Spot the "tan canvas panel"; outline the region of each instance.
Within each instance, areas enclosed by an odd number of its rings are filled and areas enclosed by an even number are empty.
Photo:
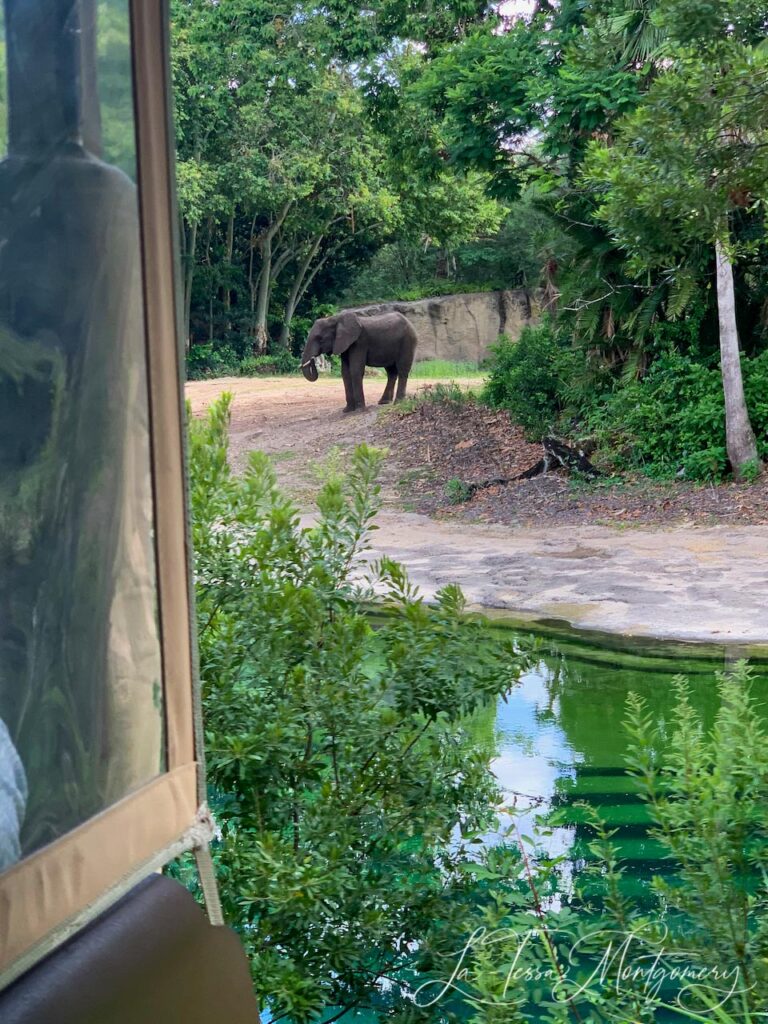
[[[140,245],[146,336],[150,442],[154,507],[153,535],[157,564],[158,613],[162,659],[165,763],[167,771],[0,875],[0,987],[62,940],[75,922],[81,924],[123,893],[140,876],[200,842],[198,808],[204,796],[194,679],[185,488],[182,390],[177,324],[175,221],[169,105],[167,7],[165,0],[130,0],[139,197]],[[129,668],[133,653],[127,646],[123,662]],[[156,763],[154,746],[149,756]]]
[[[160,851],[168,848],[194,823],[197,809],[196,765],[190,764],[160,777],[57,841],[0,875],[0,969],[6,969],[44,939],[52,929],[63,926],[96,900]]]
[[[172,207],[171,184],[173,179],[168,114],[169,83],[166,75],[167,27],[165,4],[152,0],[133,0],[132,15],[138,149],[138,173],[148,358],[158,566],[167,730],[168,767],[186,764],[194,758],[194,747],[190,618],[185,520],[181,373],[177,340],[175,280],[175,220]]]

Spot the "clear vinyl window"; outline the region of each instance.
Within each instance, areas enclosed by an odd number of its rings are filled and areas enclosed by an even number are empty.
[[[148,406],[128,0],[6,0],[2,34],[2,87],[0,129],[7,140],[0,165],[0,870],[52,841],[155,777],[164,767],[162,671],[158,624]]]

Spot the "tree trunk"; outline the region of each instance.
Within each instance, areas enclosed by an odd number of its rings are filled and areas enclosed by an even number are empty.
[[[261,257],[261,269],[259,277],[255,302],[254,335],[254,353],[258,355],[266,352],[268,337],[266,326],[270,294],[273,277],[272,253],[273,249],[273,240],[280,230],[293,203],[289,202],[284,205],[276,220],[263,231],[258,241]],[[252,282],[251,286],[252,296],[252,310],[254,305],[254,287]]]
[[[291,338],[292,338],[290,326],[296,307],[296,298],[292,287],[292,291],[287,300],[279,337],[279,345],[289,350],[291,347]]]
[[[321,234],[316,238],[299,267],[295,276],[286,302],[279,340],[281,345],[288,349],[291,343],[291,333],[290,326],[297,306],[302,294],[302,288],[307,274],[321,244],[324,236]]]
[[[719,240],[716,244],[716,270],[720,347],[720,358],[725,404],[726,432],[726,444],[727,452],[735,478],[741,478],[745,465],[757,462],[757,450],[755,437],[749,418],[744,394],[736,319],[732,263]]]
[[[231,331],[231,323],[229,319],[229,314],[231,306],[231,297],[229,272],[232,265],[234,245],[234,210],[228,218],[226,232],[226,271],[227,275],[223,292],[223,303],[227,318],[226,329]]]
[[[183,307],[183,319],[185,343],[187,351],[189,351],[191,340],[191,309],[192,291],[194,276],[197,233],[198,225],[193,221],[189,225],[184,247],[186,262],[184,270]]]
[[[261,271],[259,277],[255,305],[254,332],[254,355],[260,355],[266,353],[267,343],[267,335],[266,322],[272,273],[272,232],[267,232],[260,242],[261,258]]]

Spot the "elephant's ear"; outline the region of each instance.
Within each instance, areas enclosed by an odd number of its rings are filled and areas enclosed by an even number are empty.
[[[344,352],[359,338],[361,331],[361,326],[359,318],[356,314],[350,312],[341,314],[338,321],[333,349],[333,354],[340,354]]]

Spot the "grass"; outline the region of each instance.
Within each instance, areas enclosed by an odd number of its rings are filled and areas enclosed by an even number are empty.
[[[412,368],[410,375],[411,379],[469,378],[477,378],[482,375],[481,370],[475,362],[460,362],[438,359],[433,359],[415,363]]]
[[[469,388],[463,387],[455,380],[450,380],[446,382],[440,381],[425,386],[403,400],[389,407],[394,415],[402,416],[410,414],[421,405],[428,404],[451,406],[455,408],[475,402],[477,398],[476,394]]]

